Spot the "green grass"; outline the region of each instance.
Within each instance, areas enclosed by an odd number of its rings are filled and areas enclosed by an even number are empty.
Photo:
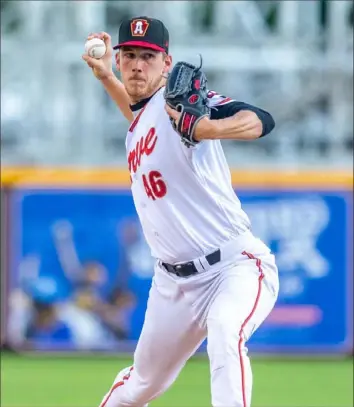
[[[96,357],[33,357],[3,354],[1,362],[1,407],[97,407],[103,396],[109,388],[118,370],[130,364],[130,360]],[[254,385],[253,407],[346,407],[353,406],[353,365],[352,360],[292,360],[270,359],[253,359]],[[159,399],[151,403],[151,407],[210,407],[209,373],[207,360],[195,359],[189,362],[177,381],[168,392]]]

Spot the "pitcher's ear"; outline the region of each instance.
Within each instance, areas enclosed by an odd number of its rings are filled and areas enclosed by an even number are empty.
[[[163,73],[165,74],[169,73],[170,70],[172,66],[172,56],[170,55],[164,54],[164,66]]]

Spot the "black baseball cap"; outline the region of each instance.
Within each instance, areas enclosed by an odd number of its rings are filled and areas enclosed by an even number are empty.
[[[116,50],[123,46],[127,46],[147,48],[168,53],[169,45],[169,34],[167,29],[163,23],[159,20],[143,16],[141,17],[137,17],[127,20],[123,20],[119,29],[118,44],[112,48]]]

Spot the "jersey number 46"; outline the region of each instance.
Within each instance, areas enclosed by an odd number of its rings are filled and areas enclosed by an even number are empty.
[[[158,199],[156,198],[161,198],[165,196],[167,192],[167,187],[164,181],[163,181],[161,173],[158,171],[150,171],[147,175],[143,174],[142,177],[145,190],[148,197],[154,200]]]

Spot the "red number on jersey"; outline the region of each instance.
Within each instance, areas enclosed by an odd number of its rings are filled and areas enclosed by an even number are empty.
[[[161,198],[165,196],[167,192],[167,187],[164,181],[163,181],[161,173],[157,171],[151,171],[147,177],[144,173],[142,177],[143,178],[143,182],[146,193],[148,197],[154,200],[156,200],[156,198]]]
[[[150,184],[154,194],[156,198],[161,198],[166,195],[167,191],[167,188],[165,182],[163,181],[161,173],[157,171],[151,171],[149,174],[149,178]]]
[[[151,189],[149,183],[145,174],[143,174],[142,177],[145,190],[148,197],[154,200],[156,199],[153,194]]]

